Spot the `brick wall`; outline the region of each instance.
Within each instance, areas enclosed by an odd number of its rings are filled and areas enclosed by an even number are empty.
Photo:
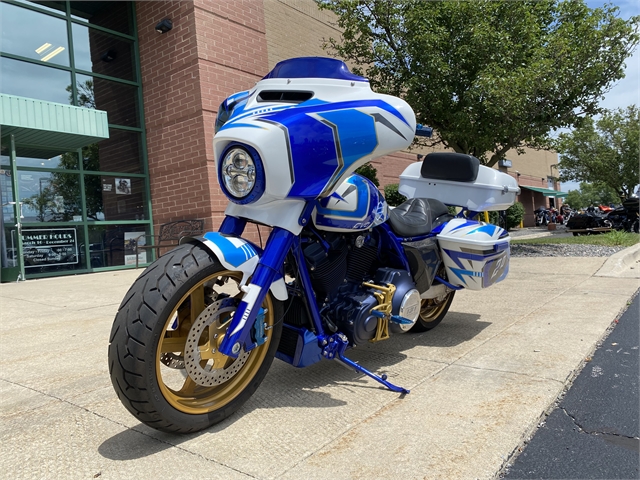
[[[322,48],[323,40],[332,37],[340,37],[340,31],[332,24],[335,20],[334,15],[327,11],[320,11],[313,0],[264,0],[264,14],[265,18],[269,68],[273,67],[276,63],[287,58],[307,56],[330,56]]]
[[[218,186],[214,164],[212,143],[215,115],[219,103],[230,94],[253,86],[267,71],[267,62],[264,21],[261,0],[215,1],[198,0],[194,2],[179,1],[159,2],[136,2],[136,14],[138,25],[152,205],[155,225],[182,218],[205,218],[207,229],[217,229],[227,203]],[[174,29],[164,34],[155,33],[154,26],[165,17],[172,20]]]

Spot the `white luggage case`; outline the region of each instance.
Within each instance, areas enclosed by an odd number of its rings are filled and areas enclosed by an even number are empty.
[[[431,198],[439,200],[448,205],[465,207],[469,210],[476,212],[505,210],[515,203],[516,197],[520,192],[517,182],[513,177],[494,169],[481,165],[478,168],[477,178],[472,182],[462,182],[421,177],[422,162],[417,162],[408,166],[400,176],[398,192],[409,198]]]

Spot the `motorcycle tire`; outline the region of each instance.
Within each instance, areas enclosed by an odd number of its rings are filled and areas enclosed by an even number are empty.
[[[447,293],[442,300],[437,302],[432,299],[423,299],[422,301],[420,313],[416,322],[410,329],[411,332],[423,332],[431,330],[440,324],[447,314],[454,297],[456,291],[452,291]]]
[[[108,352],[109,370],[113,386],[123,405],[140,421],[158,430],[173,433],[188,433],[208,428],[233,414],[256,390],[266,375],[275,355],[282,331],[283,304],[268,293],[262,305],[265,342],[247,352],[241,351],[237,359],[225,356],[217,350],[243,293],[238,289],[241,273],[226,270],[212,254],[199,244],[184,244],[162,256],[147,268],[131,287],[120,306],[112,327]]]

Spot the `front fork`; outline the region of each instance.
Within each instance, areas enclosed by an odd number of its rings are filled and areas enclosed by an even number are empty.
[[[227,332],[218,350],[225,355],[236,359],[242,350],[248,351],[257,345],[252,340],[250,334],[265,297],[276,276],[280,274],[285,258],[291,247],[295,234],[281,228],[275,227],[268,238],[265,249],[256,268],[249,285],[241,287],[244,295],[230,322]],[[244,224],[240,225],[236,222],[230,221],[222,224],[220,229],[221,233],[237,234]]]

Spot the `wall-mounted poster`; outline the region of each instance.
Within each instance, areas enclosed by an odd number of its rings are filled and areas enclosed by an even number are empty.
[[[138,246],[142,246],[146,245],[146,238],[143,233],[138,231],[139,232],[124,232],[124,240],[125,248],[124,255],[125,265],[136,265],[136,241]],[[138,263],[142,264],[146,262],[146,251],[139,251],[138,256]]]
[[[131,193],[131,179],[120,178],[116,178],[115,180],[116,186],[116,194],[121,194],[130,195]]]
[[[25,268],[41,267],[46,266],[76,264],[78,263],[78,255],[76,231],[74,228],[61,228],[57,229],[23,229],[22,233],[23,253]]]

